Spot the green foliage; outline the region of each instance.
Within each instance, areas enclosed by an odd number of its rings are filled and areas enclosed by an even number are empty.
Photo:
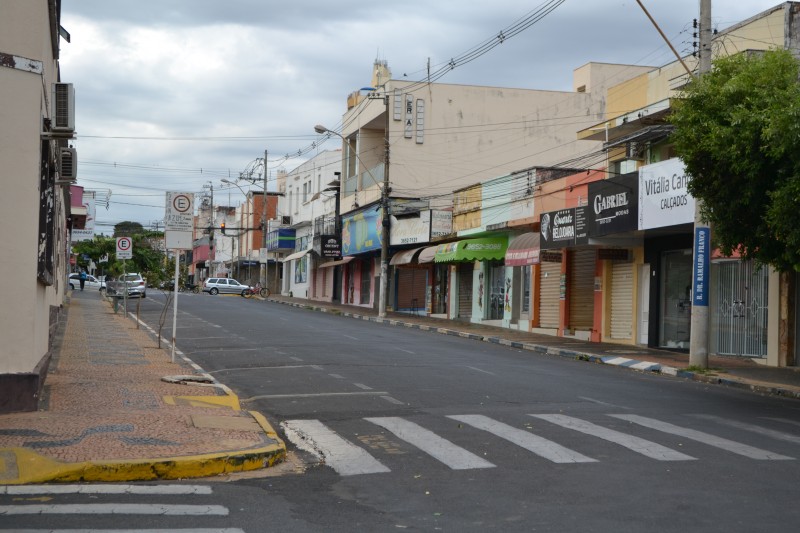
[[[115,225],[114,230],[114,237],[120,237],[125,236],[132,237],[136,235],[144,233],[145,231],[141,223],[136,222],[128,221],[124,221]]]
[[[711,71],[690,83],[675,106],[670,120],[676,127],[671,139],[691,178],[688,191],[702,202],[702,215],[712,226],[715,243],[727,256],[737,252],[746,258],[784,271],[800,267],[800,215],[798,211],[800,195],[800,151],[797,147],[800,136],[800,65],[788,51],[775,50],[752,55],[741,54],[717,60]]]

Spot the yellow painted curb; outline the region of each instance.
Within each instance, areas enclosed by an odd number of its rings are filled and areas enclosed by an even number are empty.
[[[269,467],[284,460],[286,453],[286,446],[262,414],[252,411],[248,412],[274,443],[259,448],[190,456],[112,461],[90,461],[78,463],[63,463],[46,457],[26,448],[0,448],[0,484],[14,485],[35,483],[62,482],[143,481],[148,480],[208,477],[228,473],[256,470]]]
[[[166,404],[173,405],[187,405],[197,407],[227,407],[237,411],[241,410],[238,396],[229,394],[224,396],[164,396],[163,399]]]

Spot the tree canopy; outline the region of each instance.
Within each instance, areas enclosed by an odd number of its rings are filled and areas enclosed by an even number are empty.
[[[692,81],[674,106],[670,119],[675,128],[671,139],[691,178],[688,191],[702,202],[702,216],[711,224],[714,242],[725,255],[740,254],[743,258],[770,265],[781,271],[800,270],[800,108],[800,64],[787,50],[773,50],[764,52],[740,54],[716,60],[710,72]]]

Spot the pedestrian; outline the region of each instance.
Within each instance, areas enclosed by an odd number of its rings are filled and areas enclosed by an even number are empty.
[[[85,269],[81,269],[79,276],[80,288],[81,291],[85,290],[84,289],[85,283],[87,276]]]

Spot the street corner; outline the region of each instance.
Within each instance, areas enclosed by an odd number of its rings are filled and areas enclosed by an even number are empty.
[[[0,484],[12,485],[47,482],[62,476],[75,470],[76,466],[72,464],[59,462],[28,449],[19,447],[15,448],[0,448]]]

